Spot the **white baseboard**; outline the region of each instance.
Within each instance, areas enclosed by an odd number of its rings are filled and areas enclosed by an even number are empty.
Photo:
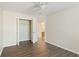
[[[13,44],[9,44],[7,45],[8,44],[2,46],[4,47],[2,48],[9,47],[17,44],[15,43]]]
[[[25,39],[23,40],[18,40],[21,41],[26,41],[30,39]]]
[[[48,43],[52,45],[54,45],[61,48],[69,51],[79,55],[79,52],[74,51],[70,49],[60,46],[61,45],[51,43],[46,41]]]
[[[3,47],[0,51],[0,56],[1,56],[3,49]]]

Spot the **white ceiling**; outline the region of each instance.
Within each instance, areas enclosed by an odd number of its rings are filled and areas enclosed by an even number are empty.
[[[40,11],[46,13],[54,12],[67,8],[77,5],[79,5],[79,3],[75,2],[76,3],[72,2],[67,3],[69,2],[48,2],[45,4],[45,8],[41,10],[38,8],[36,7],[35,9],[34,7],[36,3],[34,2],[0,2],[0,8],[4,9],[5,10],[9,10],[23,13],[27,13],[32,14],[40,12]]]

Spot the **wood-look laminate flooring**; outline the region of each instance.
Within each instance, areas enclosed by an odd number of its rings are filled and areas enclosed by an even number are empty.
[[[4,48],[2,53],[1,56],[2,57],[79,57],[79,55],[76,54],[71,52],[58,47],[50,44],[48,43],[43,42],[45,41],[38,42],[34,44],[29,41],[23,41],[25,42],[20,42],[20,45],[18,46],[14,46],[6,47]]]

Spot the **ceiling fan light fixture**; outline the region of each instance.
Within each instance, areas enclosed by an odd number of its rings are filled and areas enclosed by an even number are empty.
[[[41,5],[41,8],[45,8],[45,5]]]
[[[39,4],[41,8],[45,8],[45,2],[40,2]]]

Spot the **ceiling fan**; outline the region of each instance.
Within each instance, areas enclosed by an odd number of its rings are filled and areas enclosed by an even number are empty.
[[[47,2],[33,2],[34,6],[32,6],[32,10],[36,12],[38,12],[44,10],[46,7]]]

